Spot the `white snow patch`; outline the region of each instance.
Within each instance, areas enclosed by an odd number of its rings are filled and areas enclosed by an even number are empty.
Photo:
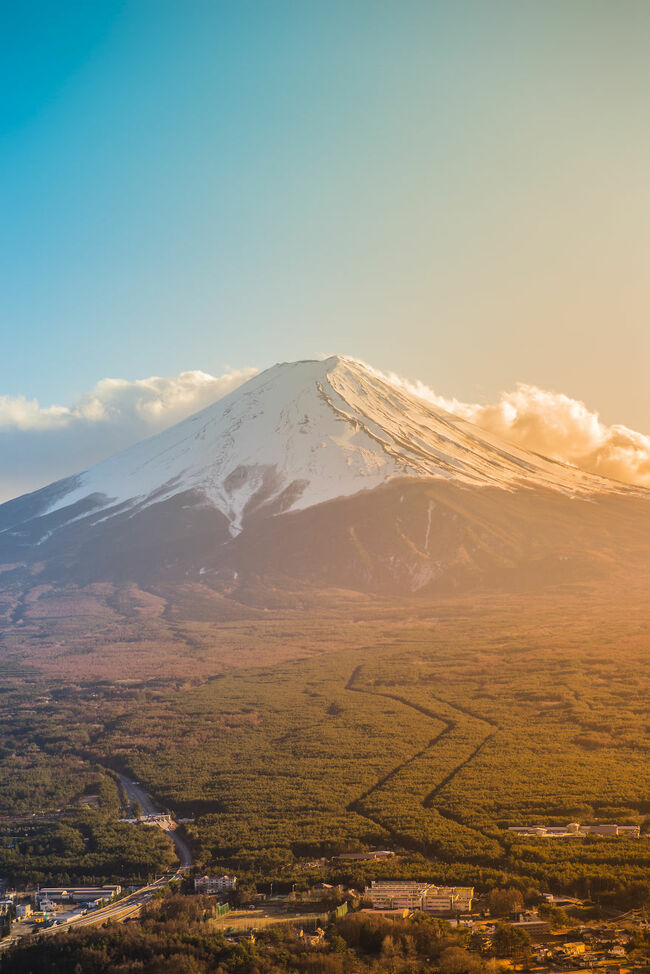
[[[424,550],[428,552],[429,545],[429,541],[431,528],[432,512],[435,506],[433,501],[430,501],[428,506],[427,513],[427,521],[424,544]]]

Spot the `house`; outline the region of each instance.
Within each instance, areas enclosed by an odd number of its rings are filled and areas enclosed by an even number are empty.
[[[608,952],[608,956],[612,957],[623,958],[626,956],[626,952],[625,948],[621,945],[614,945]]]
[[[50,912],[55,909],[56,905],[54,901],[37,893],[36,897],[39,909],[42,911]]]
[[[581,941],[564,942],[558,951],[568,957],[575,957],[586,953],[586,945]]]

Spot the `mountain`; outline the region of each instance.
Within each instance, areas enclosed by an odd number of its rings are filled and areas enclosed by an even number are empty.
[[[509,586],[599,574],[607,558],[615,564],[645,559],[647,494],[518,448],[437,407],[355,360],[339,357],[276,365],[194,416],[88,470],[0,506],[0,562],[40,582],[193,579],[230,593],[243,589],[254,576],[388,592],[416,592],[490,585]]]

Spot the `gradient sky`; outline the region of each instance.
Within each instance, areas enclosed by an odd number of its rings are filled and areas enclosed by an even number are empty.
[[[342,351],[431,384],[441,393],[479,400],[521,381],[561,390],[600,410],[605,420],[650,431],[650,330],[648,326],[650,243],[650,3],[594,0],[426,0],[260,0],[0,1],[0,394],[68,405],[106,375],[133,379],[197,368],[212,372]]]

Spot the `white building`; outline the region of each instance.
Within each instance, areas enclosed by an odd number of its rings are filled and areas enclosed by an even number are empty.
[[[469,887],[444,887],[430,886],[424,892],[422,900],[422,910],[427,913],[437,914],[446,913],[471,913],[474,889]]]
[[[474,889],[469,887],[440,887],[433,884],[422,882],[373,881],[370,887],[366,889],[365,894],[371,901],[374,909],[396,910],[418,910],[431,914],[467,913],[471,911]]]
[[[211,877],[207,876],[199,877],[194,879],[194,887],[196,892],[203,894],[228,894],[236,889],[237,881],[237,877],[225,875],[218,877]]]
[[[606,823],[590,825],[581,824],[573,822],[565,826],[546,826],[542,825],[528,826],[515,826],[509,827],[508,831],[518,836],[548,838],[584,838],[590,835],[605,837],[615,837],[640,838],[640,825],[620,825],[613,823]]]
[[[40,894],[37,894],[37,902],[38,908],[42,911],[49,912],[55,909],[57,904],[52,900]]]

